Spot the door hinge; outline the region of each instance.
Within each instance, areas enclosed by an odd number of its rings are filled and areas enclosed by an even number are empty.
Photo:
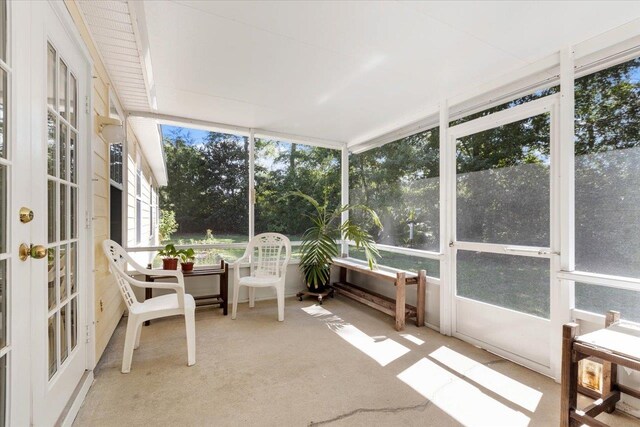
[[[85,96],[85,111],[88,115],[90,113],[89,98],[88,96]]]
[[[88,211],[85,211],[85,229],[91,229],[92,223],[92,219]]]
[[[88,323],[86,326],[86,341],[85,341],[87,344],[90,343],[90,331]]]

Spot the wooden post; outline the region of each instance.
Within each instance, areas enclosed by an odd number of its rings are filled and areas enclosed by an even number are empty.
[[[396,305],[395,328],[398,332],[399,331],[403,330],[405,326],[405,315],[406,293],[406,274],[403,272],[398,272],[395,285],[396,285]]]
[[[605,327],[607,328],[620,321],[620,312],[616,311],[608,311],[606,315],[605,323]]]
[[[418,275],[417,292],[417,306],[416,325],[419,327],[425,325],[426,305],[426,270],[420,270]]]
[[[340,267],[340,279],[339,279],[341,283],[347,283],[347,269],[344,267]]]
[[[603,369],[602,374],[602,398],[606,398],[614,389],[617,383],[618,365],[604,360],[602,364]],[[620,312],[614,311],[610,311],[606,313],[605,326],[607,328],[620,321]],[[615,400],[606,410],[607,413],[612,413],[615,409]]]
[[[228,290],[229,268],[229,264],[222,258],[220,268],[224,271],[222,275],[220,275],[219,281],[221,298],[223,306],[223,315],[228,315]]]
[[[574,339],[577,335],[579,327],[577,323],[570,323],[563,326],[561,373],[561,400],[560,427],[571,427],[571,411],[576,409],[577,405],[577,390],[578,362],[573,360],[573,343]]]

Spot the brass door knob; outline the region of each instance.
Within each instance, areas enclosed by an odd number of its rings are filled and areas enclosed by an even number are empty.
[[[33,245],[27,246],[29,245],[22,243],[19,248],[19,256],[20,260],[25,261],[30,257],[37,259],[41,259],[47,256],[47,249],[42,245]]]

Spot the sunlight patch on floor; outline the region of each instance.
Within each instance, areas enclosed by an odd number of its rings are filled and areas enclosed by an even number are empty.
[[[401,334],[399,335],[419,346],[425,343],[424,342],[422,339],[421,339],[414,336],[410,334]]]
[[[429,355],[429,356],[447,367],[491,391],[531,412],[535,411],[542,397],[542,393],[490,368],[447,347],[441,347]]]
[[[329,316],[323,319],[329,328],[343,339],[362,352],[370,357],[382,366],[385,366],[409,352],[410,349],[391,339],[383,336],[372,337],[363,332],[353,325],[347,322],[318,305],[307,307],[301,309],[313,316],[320,318],[324,316]]]
[[[510,408],[490,397],[474,386],[431,361],[424,358],[396,376],[401,380],[459,422],[468,427],[474,426],[513,427],[528,426],[530,418],[520,412]]]

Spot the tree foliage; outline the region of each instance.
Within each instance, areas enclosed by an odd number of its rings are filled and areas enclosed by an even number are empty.
[[[640,58],[577,79],[575,87],[576,223],[576,259],[579,269],[640,277],[640,73]],[[510,244],[549,246],[549,195],[550,167],[558,160],[551,157],[549,115],[545,114],[462,138],[457,143],[457,234],[459,239]],[[437,127],[350,157],[350,202],[368,206],[378,213],[383,227],[378,227],[363,214],[351,212],[354,222],[362,225],[381,243],[439,251],[439,160],[439,132]],[[163,208],[174,210],[181,232],[203,232],[248,234],[248,140],[243,137],[211,133],[204,143],[196,145],[183,134],[164,139],[170,185],[161,191]],[[308,204],[281,197],[289,191],[300,190],[318,200],[328,199],[331,206],[340,204],[340,157],[338,151],[261,139],[256,139],[256,232],[273,231],[300,236],[311,225],[305,216],[313,212]],[[452,122],[451,126],[525,103],[558,92],[559,87],[552,87]]]

